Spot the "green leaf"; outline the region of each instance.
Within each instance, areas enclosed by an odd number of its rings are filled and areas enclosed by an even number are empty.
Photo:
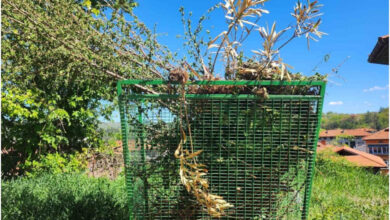
[[[97,9],[95,8],[92,8],[91,12],[94,13],[97,17],[100,13],[101,12]]]
[[[81,4],[84,6],[88,8],[89,9],[91,9],[91,1],[90,0],[86,0]]]

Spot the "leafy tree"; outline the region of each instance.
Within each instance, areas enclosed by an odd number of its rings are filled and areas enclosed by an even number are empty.
[[[383,129],[389,126],[389,119],[388,114],[389,108],[380,108],[379,112],[369,112],[362,114],[341,114],[330,112],[323,114],[322,121],[321,125],[323,129],[334,129],[338,128],[345,129],[366,128],[370,128],[378,130]]]
[[[97,1],[85,1],[39,0],[35,1],[13,0],[4,0],[2,7],[2,88],[2,148],[8,152],[2,159],[3,175],[15,174],[17,164],[27,159],[34,159],[43,153],[58,151],[65,152],[79,150],[83,147],[98,146],[101,140],[101,135],[98,131],[98,117],[109,118],[113,110],[116,96],[115,84],[118,79],[129,78],[163,78],[170,67],[169,60],[173,59],[169,51],[157,43],[155,36],[132,12],[134,4],[127,1],[103,1],[104,5]],[[138,86],[141,91],[154,92],[152,89]]]
[[[378,129],[381,129],[389,127],[389,108],[380,108],[379,112],[378,113],[378,125],[379,125]]]

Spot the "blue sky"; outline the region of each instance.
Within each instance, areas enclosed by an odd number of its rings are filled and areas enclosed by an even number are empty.
[[[388,34],[388,12],[389,4],[388,0],[360,1],[345,0],[341,1],[331,0],[323,0],[319,2],[324,5],[322,9],[323,14],[320,30],[328,33],[318,42],[312,42],[308,51],[305,38],[297,39],[281,50],[281,56],[285,62],[293,66],[293,72],[301,72],[307,75],[312,74],[311,70],[321,61],[326,54],[331,54],[328,62],[320,65],[317,71],[321,73],[330,73],[324,106],[324,112],[330,111],[344,113],[361,113],[369,111],[376,111],[381,107],[388,107],[389,75],[387,65],[371,64],[367,62],[368,55],[374,47],[378,37]],[[192,11],[194,23],[211,6],[218,1],[166,0],[162,1],[150,0],[138,1],[139,7],[134,10],[141,20],[151,27],[156,24],[157,32],[161,34],[159,40],[162,44],[166,45],[173,51],[183,54],[182,47],[182,41],[175,36],[183,34],[183,26],[180,20],[179,6],[183,6],[187,12]],[[277,20],[277,30],[281,29],[294,21],[290,13],[296,1],[271,0],[264,5],[265,9],[269,10],[270,14],[264,15],[259,25],[271,24]],[[221,8],[216,10],[209,21],[205,22],[205,26],[209,28],[214,37],[226,28]],[[244,43],[248,51],[260,48],[261,42],[256,32]],[[332,74],[330,70],[346,60],[339,70],[338,74]],[[290,36],[284,35],[285,40]]]

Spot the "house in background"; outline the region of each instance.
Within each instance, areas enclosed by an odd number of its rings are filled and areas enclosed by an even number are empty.
[[[364,152],[368,152],[368,149],[365,142],[363,138],[370,135],[374,133],[376,131],[373,129],[360,128],[358,129],[341,129],[325,130],[319,133],[319,142],[320,142],[325,145],[327,144],[331,144],[333,142],[337,140],[338,144],[343,145],[347,145],[351,147]]]
[[[373,169],[374,172],[380,172],[384,174],[388,174],[388,169],[387,165],[383,159],[381,157],[364,152],[345,146],[339,147],[331,145],[325,145],[321,143],[318,143],[317,152],[320,152],[326,149],[329,149],[341,156],[345,157],[344,158],[357,166],[369,168]]]
[[[382,158],[388,166],[389,162],[389,128],[386,128],[363,138],[369,150],[370,155],[371,154],[376,155]]]

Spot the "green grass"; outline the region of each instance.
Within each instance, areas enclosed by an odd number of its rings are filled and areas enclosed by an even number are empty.
[[[120,177],[114,181],[101,178],[97,179],[88,177],[82,174],[46,174],[30,178],[22,178],[2,182],[2,219],[7,220],[48,219],[54,219],[58,220],[63,219],[128,219],[128,212],[126,200],[124,177]]]
[[[318,155],[316,166],[316,173],[314,178],[309,219],[351,219],[355,220],[362,219],[388,219],[389,187],[389,180],[387,176],[376,174],[362,168],[354,166],[344,159],[329,152],[325,152]]]
[[[2,182],[2,219],[10,219],[14,220],[23,219],[128,219],[124,177],[122,175],[116,180],[90,178],[82,174],[46,174],[29,178],[22,178]],[[343,159],[329,153],[318,155],[316,173],[313,184],[313,188],[309,219],[388,219],[388,177],[374,174],[366,170],[353,166]]]

